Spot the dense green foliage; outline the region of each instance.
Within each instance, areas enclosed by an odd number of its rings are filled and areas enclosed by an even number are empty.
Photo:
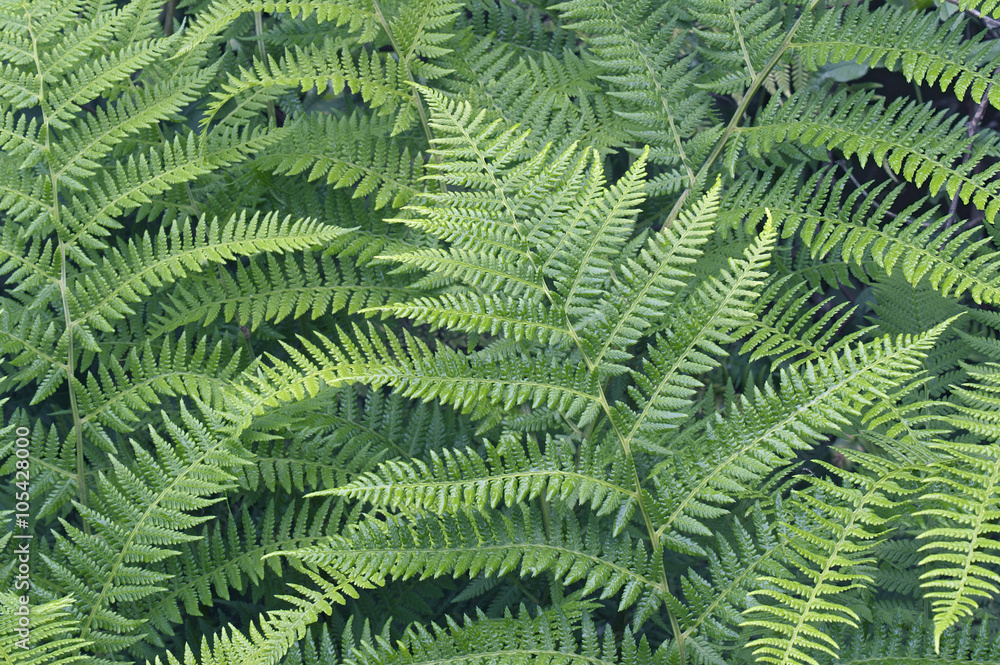
[[[783,665],[1000,662],[1000,226],[1000,88],[991,87],[1000,66],[1000,3],[812,0],[309,0],[0,0],[0,341],[3,411],[0,506],[13,525],[0,536],[0,661],[14,665],[132,662],[165,665],[472,663]],[[30,589],[20,586],[18,550],[30,532]],[[21,594],[30,596],[30,641],[20,631]],[[12,520],[20,501],[30,504],[28,527]]]

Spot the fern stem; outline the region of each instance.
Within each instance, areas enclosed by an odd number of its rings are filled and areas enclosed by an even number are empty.
[[[175,13],[177,4],[177,0],[170,0],[164,5],[163,16],[163,22],[162,20],[164,35],[170,37],[173,33],[173,20]]]
[[[82,422],[78,403],[72,381],[75,370],[75,354],[73,342],[73,329],[74,325],[71,317],[68,303],[65,244],[60,240],[59,248],[61,264],[60,289],[66,327],[67,341],[67,361],[65,365],[73,425],[76,440],[75,445],[77,487],[80,504],[87,507],[88,499],[88,489],[85,476],[86,470],[83,449]],[[84,532],[89,534],[89,524],[83,521]],[[53,183],[53,196],[57,194],[55,183]]]
[[[266,50],[263,39],[262,11],[254,11],[254,21],[257,49],[263,67],[268,68],[268,64]],[[268,118],[271,124],[276,125],[276,114],[274,101],[270,98],[267,103]]]
[[[630,439],[625,437],[617,426],[603,385],[598,385],[596,399],[614,431],[623,450],[633,462],[631,465],[635,492],[634,496],[654,552],[663,552],[659,546],[659,532],[654,526],[644,499],[641,480],[638,474],[630,444]],[[566,328],[588,370],[592,373],[597,368],[589,356],[567,313],[566,320]],[[685,665],[684,639],[672,610],[667,605],[666,610],[678,645],[680,665]],[[657,585],[663,596],[669,595],[669,586],[663,566],[660,565],[660,580]],[[543,282],[543,292],[553,306],[555,302],[547,285]],[[548,528],[545,533],[548,537]]]
[[[83,448],[82,424],[79,407],[72,380],[75,372],[75,351],[73,341],[73,332],[74,326],[68,302],[68,284],[65,234],[59,232],[61,227],[58,182],[58,178],[50,161],[48,165],[52,201],[51,210],[52,219],[59,240],[58,249],[60,260],[60,277],[58,281],[67,337],[67,349],[66,362],[60,364],[65,371],[75,438],[75,448],[77,491],[80,504],[87,507],[88,489],[85,474],[85,460]],[[38,96],[45,138],[44,152],[51,157],[52,129],[46,109],[44,79],[38,48],[38,40],[35,34],[29,3],[23,2],[23,6],[27,20],[26,25],[32,44],[34,63],[38,78]],[[85,520],[81,520],[84,534],[90,535],[89,523]]]
[[[614,420],[603,386],[599,386],[599,402],[609,421],[624,451],[634,461],[631,465],[636,492],[636,501],[654,552],[662,558],[662,550],[659,545],[660,537],[660,531],[654,527],[644,496],[642,485],[630,446],[629,438],[624,437]],[[678,652],[680,665],[685,665],[686,661],[685,657],[684,636],[672,611],[668,605],[666,609],[673,633],[678,645]],[[669,584],[661,561],[659,586],[663,596],[669,595]]]
[[[724,132],[692,181],[692,185],[686,188],[681,194],[666,218],[663,227],[669,227],[676,220],[688,196],[695,190],[698,182],[702,182],[728,141],[737,130],[740,122],[751,101],[779,60],[787,51],[805,16],[813,11],[819,0],[810,0],[809,5],[803,9],[781,43],[761,70],[756,74],[734,113]]]
[[[659,546],[660,534],[653,524],[643,493],[642,485],[630,446],[630,437],[625,437],[616,423],[603,385],[598,385],[596,398],[626,455],[632,460],[631,466],[635,491],[635,499],[654,552],[663,552]],[[581,340],[567,314],[566,319],[566,327],[588,370],[593,373],[597,367],[589,357]],[[678,646],[680,665],[685,665],[684,639],[672,610],[667,605],[666,609]],[[669,595],[669,587],[664,568],[660,565],[660,580],[658,586],[663,596]],[[555,302],[547,286],[543,283],[543,292],[554,306]]]
[[[399,63],[403,68],[410,83],[416,84],[408,63],[399,48],[398,44],[390,27],[384,16],[380,6],[378,0],[371,0],[375,12],[378,20],[385,32],[395,53],[399,59]],[[427,117],[426,111],[417,90],[414,87],[411,92],[425,136],[429,145],[432,143],[433,136]]]
[[[757,73],[754,69],[752,61],[746,45],[740,22],[732,5],[730,3],[729,8],[729,12],[739,43],[741,51],[748,69],[752,77],[756,79]]]
[[[981,21],[988,28],[992,30],[1000,27],[1000,22],[973,8],[967,6],[963,7],[963,5],[967,5],[969,3],[962,3],[957,0],[945,0],[946,2],[960,8],[959,9]]]

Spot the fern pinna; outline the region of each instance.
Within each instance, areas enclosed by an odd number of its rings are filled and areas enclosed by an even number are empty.
[[[0,352],[2,356],[4,515],[30,507],[30,522],[2,534],[0,652],[9,663],[323,663],[506,662],[820,665],[835,662],[996,662],[1000,457],[996,424],[1000,378],[997,258],[998,4],[741,0],[300,0],[0,0]],[[30,532],[30,585],[16,555]],[[19,617],[30,608],[30,640]]]

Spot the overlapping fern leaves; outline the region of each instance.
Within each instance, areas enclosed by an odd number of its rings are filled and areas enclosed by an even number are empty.
[[[992,33],[997,2],[952,2],[954,17],[886,2],[389,0],[1,1],[0,10],[0,333],[7,434],[21,426],[31,439],[32,583],[34,650],[10,650],[18,626],[0,619],[0,650],[13,662],[289,663],[497,662],[826,665],[836,660],[950,662],[994,658],[998,498],[998,235],[997,51]],[[845,72],[880,68],[941,92],[943,105],[845,84]],[[18,471],[14,445],[0,440],[3,473]]]
[[[583,582],[586,593],[598,579],[605,595],[620,591],[619,612],[636,605],[633,621],[636,630],[662,608],[670,593],[658,562],[666,548],[704,556],[709,521],[725,517],[732,503],[826,433],[847,424],[873,396],[905,383],[944,326],[919,337],[848,346],[830,359],[807,360],[798,371],[784,373],[779,385],[732,406],[734,412],[677,450],[695,406],[696,378],[714,368],[729,332],[746,324],[776,234],[770,222],[729,269],[678,296],[676,288],[712,229],[718,186],[676,224],[648,238],[646,253],[660,257],[662,263],[633,264],[621,298],[615,289],[586,287],[611,278],[614,252],[630,234],[622,210],[635,214],[637,161],[618,184],[604,189],[598,164],[575,150],[514,164],[523,137],[470,115],[472,110],[426,91],[443,165],[438,176],[450,189],[426,197],[436,205],[415,205],[402,221],[450,241],[447,249],[423,250],[391,257],[457,280],[463,287],[450,295],[380,308],[413,316],[416,322],[482,333],[484,320],[522,342],[527,360],[512,361],[440,347],[434,351],[408,333],[404,338],[345,334],[303,355],[294,354],[296,366],[280,363],[256,389],[267,404],[315,393],[322,385],[356,381],[391,386],[407,395],[446,402],[488,418],[494,408],[559,409],[577,432],[590,427],[594,441],[579,441],[575,466],[560,462],[556,440],[528,455],[514,437],[482,458],[472,451],[448,455],[429,465],[396,463],[329,493],[362,499],[401,514],[387,522],[376,513],[330,543],[287,553],[292,558],[350,578],[364,571],[402,581],[412,576],[534,574],[549,571],[562,585]],[[765,654],[796,661],[805,656],[797,631],[783,634],[771,620],[758,624],[780,635],[754,644],[769,644]],[[627,398],[611,399],[600,382],[611,376],[628,376]],[[642,335],[629,309],[639,309],[647,326],[663,327],[664,333]],[[592,506],[586,528],[566,513],[580,503]],[[538,496],[555,505],[546,519],[528,505]],[[576,237],[587,209],[595,211],[589,235]],[[593,540],[605,512],[612,541]],[[645,360],[633,366],[632,346],[645,340]],[[646,455],[666,455],[665,461],[649,468]],[[556,370],[553,360],[578,366],[570,372]],[[837,620],[821,612],[809,625]],[[459,226],[462,219],[485,219],[489,223]],[[494,297],[474,297],[484,286]]]

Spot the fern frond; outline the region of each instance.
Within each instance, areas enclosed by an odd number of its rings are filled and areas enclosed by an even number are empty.
[[[233,486],[231,470],[247,462],[224,433],[226,427],[209,413],[204,424],[181,405],[182,426],[164,418],[165,437],[150,428],[155,454],[133,441],[131,451],[134,458],[128,466],[114,456],[110,460],[112,473],[100,475],[87,506],[78,503],[78,509],[93,531],[85,532],[63,520],[66,535],[57,534],[51,566],[54,583],[79,595],[72,612],[81,618],[81,633],[105,649],[120,648],[138,639],[134,634],[149,618],[130,616],[132,604],[161,591],[169,576],[143,565],[177,555],[171,547],[197,538],[186,530],[211,518],[196,512],[222,499],[222,491]]]
[[[813,91],[797,93],[784,103],[770,102],[753,125],[737,129],[737,138],[726,149],[733,153],[744,145],[752,156],[760,156],[787,142],[797,142],[807,147],[820,146],[841,151],[848,157],[856,157],[864,166],[870,158],[878,166],[885,165],[895,173],[918,186],[925,186],[935,195],[943,186],[949,197],[957,196],[965,203],[972,202],[992,221],[1000,207],[1000,187],[995,178],[1000,166],[983,164],[987,157],[997,151],[997,138],[978,135],[972,138],[972,148],[964,125],[947,111],[936,111],[929,105],[922,106],[901,97],[885,106],[869,91],[855,93],[833,92],[824,87]]]
[[[623,663],[634,665],[650,665],[663,661],[661,653],[669,650],[671,645],[663,645],[655,653],[645,636],[637,639],[630,628],[625,628],[620,645],[611,637],[612,631],[605,630],[602,638],[594,624],[585,613],[578,619],[579,610],[569,601],[556,608],[540,612],[533,618],[522,605],[517,616],[508,611],[503,618],[489,619],[479,611],[475,619],[466,616],[462,626],[450,618],[445,626],[433,625],[428,628],[416,625],[408,629],[400,642],[393,643],[383,637],[367,641],[351,651],[358,654],[359,665],[400,665],[407,663],[428,665],[444,661],[471,661],[489,663],[515,662],[529,659],[546,663],[608,665]]]
[[[758,301],[766,304],[764,310],[757,309],[757,320],[735,332],[734,337],[738,339],[749,337],[742,346],[741,353],[750,352],[750,360],[769,359],[772,367],[791,361],[792,367],[823,356],[829,358],[845,347],[859,340],[868,330],[857,330],[845,335],[841,333],[857,308],[848,308],[847,303],[832,304],[832,297],[814,305],[809,302],[817,293],[818,289],[809,289],[804,282],[794,280],[793,276],[785,276],[770,283]]]
[[[481,511],[466,507],[457,513],[438,516],[422,515],[405,521],[393,515],[361,522],[347,536],[334,536],[321,545],[280,553],[336,575],[370,575],[373,580],[388,577],[398,580],[434,578],[444,575],[504,575],[518,569],[522,576],[535,576],[547,571],[563,585],[585,580],[582,593],[587,595],[599,588],[605,598],[621,592],[617,606],[623,610],[640,602],[646,617],[660,605],[664,596],[658,581],[662,564],[644,546],[623,534],[615,538],[593,526],[586,528],[571,514],[555,513],[544,529],[540,512],[522,503],[508,515],[494,511]]]
[[[632,471],[626,458],[602,459],[600,450],[582,441],[580,451],[571,450],[568,442],[547,440],[544,453],[530,437],[523,443],[509,434],[496,446],[486,441],[484,455],[474,451],[445,450],[440,455],[432,451],[429,464],[416,459],[413,463],[391,462],[383,463],[376,472],[364,475],[334,489],[315,492],[316,496],[330,494],[364,501],[370,504],[408,511],[431,511],[438,514],[458,512],[468,505],[483,509],[503,505],[509,507],[543,496],[547,500],[557,500],[572,508],[575,504],[588,505],[600,516],[618,510],[622,503],[634,498],[634,493],[629,487]]]
[[[572,217],[582,220],[586,233],[566,233],[561,240],[559,248],[548,263],[557,292],[564,302],[563,306],[568,317],[576,317],[589,313],[601,298],[604,285],[610,276],[611,258],[618,255],[631,234],[635,217],[645,196],[645,169],[648,150],[644,150],[621,179],[605,191],[582,201],[568,212]],[[600,186],[604,180],[600,163],[595,160],[591,181]]]
[[[76,325],[87,324],[108,332],[114,331],[110,322],[134,313],[127,303],[138,301],[151,294],[150,288],[159,288],[193,272],[200,272],[204,264],[225,262],[239,256],[248,256],[263,252],[283,252],[307,248],[330,240],[344,233],[343,229],[324,225],[312,220],[279,219],[273,212],[261,218],[259,213],[248,219],[245,212],[222,223],[216,218],[210,221],[203,219],[192,229],[174,225],[169,234],[162,229],[155,239],[146,234],[137,242],[133,240],[112,251],[97,270],[82,275],[71,294],[71,308]]]
[[[777,234],[770,221],[755,241],[744,253],[743,260],[731,260],[730,269],[700,285],[688,300],[681,302],[663,324],[666,330],[652,341],[648,349],[649,356],[638,371],[631,372],[634,385],[628,389],[636,406],[634,411],[619,403],[612,420],[616,429],[623,434],[622,445],[629,449],[633,445],[648,452],[661,453],[666,449],[659,443],[667,430],[675,428],[691,406],[691,399],[700,384],[693,376],[704,373],[718,364],[714,357],[722,354],[721,344],[733,342],[730,331],[746,323],[758,295],[755,290],[762,284]]]
[[[648,191],[653,195],[669,194],[695,183],[696,165],[709,151],[716,135],[715,131],[699,131],[707,122],[711,104],[706,92],[695,87],[698,75],[693,53],[680,57],[683,38],[675,32],[670,3],[651,6],[650,2],[625,2],[618,0],[573,0],[552,6],[567,22],[565,27],[583,33],[590,44],[596,64],[607,72],[602,76],[611,86],[609,94],[624,101],[626,110],[618,111],[624,118],[637,123],[638,127],[632,134],[633,139],[656,147],[650,154],[650,161],[668,169],[648,182]]]
[[[431,81],[447,74],[451,71],[433,63],[433,59],[449,54],[452,49],[442,46],[452,38],[452,33],[442,29],[452,24],[463,8],[463,4],[450,0],[425,0],[418,3],[407,3],[402,6],[397,14],[390,22],[389,28],[392,41],[402,67],[407,71],[411,80]]]
[[[175,117],[181,109],[194,100],[215,74],[214,68],[206,68],[194,75],[155,86],[142,88],[133,95],[124,96],[105,108],[98,108],[93,115],[85,115],[81,121],[64,133],[59,144],[53,151],[51,159],[57,165],[54,176],[65,182],[64,175],[80,178],[88,178],[101,168],[100,160],[108,154],[114,146],[126,137],[137,133],[166,119]]]
[[[769,195],[754,187],[754,178],[746,179],[738,193],[733,193],[735,211],[756,217],[766,206],[783,225],[783,234],[789,235],[797,230],[815,259],[839,258],[863,267],[870,261],[890,275],[898,269],[909,283],[915,286],[925,277],[931,286],[946,296],[956,297],[969,293],[977,303],[1000,302],[1000,281],[995,277],[998,260],[989,239],[982,237],[978,229],[949,226],[946,216],[935,218],[933,209],[926,209],[926,200],[916,201],[897,214],[890,209],[903,190],[900,186],[885,193],[887,184],[880,185],[869,192],[856,188],[846,197],[842,194],[850,181],[850,175],[835,180],[829,173],[819,172],[800,186],[794,186],[795,174],[786,175],[777,181],[773,190],[784,194]]]
[[[240,68],[238,77],[230,74],[228,82],[222,86],[222,92],[211,93],[214,99],[209,106],[209,111],[202,121],[203,126],[209,125],[214,117],[231,101],[257,89],[279,87],[299,88],[304,92],[314,87],[322,91],[330,87],[334,94],[339,94],[347,87],[361,94],[365,102],[373,109],[378,108],[381,115],[394,115],[398,113],[393,135],[405,129],[416,116],[409,106],[413,101],[412,93],[406,84],[407,78],[405,72],[394,58],[374,52],[362,51],[356,55],[328,40],[323,43],[290,49],[279,61],[269,60],[265,63],[255,59],[252,69]]]
[[[201,12],[195,26],[186,32],[173,57],[181,57],[194,50],[206,42],[215,40],[235,20],[246,12],[288,12],[294,15],[314,15],[318,22],[333,22],[338,27],[346,24],[351,32],[360,32],[356,39],[361,42],[371,41],[380,30],[377,14],[368,0],[230,0],[215,0],[210,7]]]
[[[284,176],[308,172],[308,180],[323,179],[335,188],[352,187],[354,198],[374,194],[375,210],[391,203],[392,207],[401,207],[423,188],[418,184],[423,168],[419,154],[411,154],[409,146],[390,137],[391,127],[384,122],[358,114],[341,118],[311,114],[302,117],[292,125],[280,141],[263,151],[254,163],[261,168]]]
[[[721,533],[716,534],[717,548],[708,551],[708,568],[704,571],[691,570],[681,580],[684,603],[671,596],[667,600],[683,631],[682,636],[689,648],[705,651],[705,660],[710,660],[708,654],[718,645],[737,639],[742,621],[741,613],[753,604],[753,596],[748,594],[758,586],[758,578],[762,576],[788,577],[789,573],[781,562],[782,543],[778,533],[765,517],[758,503],[753,516],[753,531],[748,530],[740,521],[732,521],[732,541]]]
[[[916,514],[934,516],[936,524],[924,530],[917,538],[928,540],[919,548],[925,555],[920,564],[931,568],[921,575],[924,596],[930,599],[934,614],[934,649],[939,649],[941,636],[949,627],[972,614],[980,599],[989,598],[1000,591],[1000,577],[994,568],[1000,561],[1000,546],[991,535],[1000,531],[1000,446],[996,442],[1000,435],[996,423],[994,395],[1000,382],[992,371],[969,372],[974,381],[956,392],[963,404],[957,406],[958,414],[947,419],[954,424],[990,440],[984,444],[941,442],[935,447],[950,458],[935,464],[933,475],[925,480],[930,491],[921,498],[929,506]]]
[[[350,260],[336,261],[331,257],[305,253],[297,257],[290,254],[269,254],[262,257],[252,257],[247,264],[237,263],[235,276],[226,271],[204,276],[200,279],[188,279],[168,294],[169,299],[155,315],[158,325],[150,334],[157,337],[186,324],[200,321],[203,326],[220,319],[226,322],[235,320],[252,332],[266,322],[277,323],[290,317],[299,318],[308,314],[313,321],[323,315],[344,310],[351,314],[373,307],[385,306],[387,302],[401,299],[412,292],[404,282],[388,279],[379,284],[372,270],[354,266]]]
[[[294,644],[305,637],[310,626],[316,623],[320,617],[333,612],[333,605],[345,602],[346,598],[358,596],[355,588],[371,588],[371,584],[361,578],[328,580],[311,571],[306,571],[315,586],[308,587],[298,584],[291,584],[290,588],[296,595],[282,594],[279,598],[289,601],[294,607],[290,609],[272,610],[259,617],[245,636],[232,625],[226,626],[215,638],[211,644],[204,637],[197,658],[190,646],[186,646],[183,661],[168,651],[165,660],[155,659],[156,665],[277,665]]]
[[[184,614],[196,615],[219,600],[228,601],[251,584],[258,584],[269,574],[281,576],[283,569],[280,558],[263,558],[273,551],[309,546],[324,538],[327,531],[338,528],[343,506],[331,500],[304,506],[296,502],[278,509],[273,498],[266,505],[261,516],[255,520],[245,506],[239,515],[232,516],[225,527],[206,528],[199,540],[180,545],[179,556],[164,561],[165,571],[170,577],[170,592],[156,595],[141,612],[149,618],[150,628],[169,634],[173,632],[172,624],[182,623]]]
[[[914,470],[874,456],[848,451],[849,459],[860,467],[850,472],[826,463],[821,464],[836,480],[811,477],[809,490],[797,492],[785,508],[796,520],[784,525],[788,539],[787,547],[796,553],[789,563],[809,580],[804,582],[783,577],[766,576],[761,579],[771,587],[753,590],[751,594],[773,599],[776,603],[755,605],[744,611],[745,625],[766,631],[765,635],[746,644],[753,649],[758,662],[817,664],[814,653],[819,652],[836,657],[837,642],[828,635],[828,626],[843,624],[857,628],[860,618],[849,597],[857,590],[871,587],[874,559],[870,551],[891,532],[889,520],[878,511],[898,511],[901,499],[917,491]]]
[[[748,0],[699,0],[692,4],[692,15],[699,21],[696,33],[703,43],[701,50],[703,57],[713,63],[716,77],[712,82],[703,85],[723,94],[734,94],[741,97],[753,80],[764,68],[773,51],[775,41],[782,27],[782,16],[779,8]]]
[[[341,330],[339,344],[319,335],[320,347],[303,338],[304,354],[288,344],[284,346],[293,359],[294,366],[271,357],[269,366],[260,366],[261,377],[249,376],[252,388],[246,399],[251,413],[262,412],[264,408],[318,393],[322,387],[357,382],[392,386],[403,396],[427,400],[434,399],[482,415],[488,411],[487,405],[496,405],[508,409],[525,402],[560,409],[569,418],[579,418],[586,423],[596,415],[595,378],[584,369],[556,363],[552,358],[511,359],[501,362],[486,358],[466,357],[446,347],[433,351],[422,341],[405,332],[404,339],[406,346],[395,336],[388,336],[388,345],[371,328],[367,334],[355,328],[356,341]]]
[[[871,403],[876,396],[910,377],[950,321],[922,335],[880,339],[847,347],[830,361],[823,358],[802,364],[796,371],[780,369],[778,391],[769,384],[734,403],[726,418],[717,415],[705,437],[715,445],[698,445],[691,448],[693,452],[679,451],[658,466],[654,477],[662,496],[656,504],[661,512],[658,529],[669,547],[700,554],[704,550],[689,539],[675,538],[674,533],[707,536],[712,532],[704,523],[725,513],[721,506],[748,492],[768,474],[789,462],[799,450],[811,447],[823,432],[836,431],[859,406]]]
[[[516,20],[511,26],[500,19],[493,28],[477,34],[478,40],[447,59],[448,65],[461,80],[461,85],[455,85],[454,93],[477,108],[484,109],[502,119],[506,126],[519,124],[529,130],[528,143],[534,152],[552,143],[555,152],[561,152],[574,143],[589,145],[603,154],[626,143],[627,135],[622,133],[623,120],[613,114],[614,101],[593,82],[601,69],[566,50],[557,58],[547,49],[537,55],[516,40],[522,31],[530,31],[522,39],[529,40],[545,35],[560,35],[565,42],[565,30],[551,31],[541,28],[536,32],[522,25],[528,21]],[[497,6],[485,17],[487,21],[503,15],[503,7]]]
[[[672,226],[666,226],[648,240],[634,260],[630,256],[618,269],[622,276],[612,282],[612,289],[601,304],[603,314],[592,330],[585,331],[584,341],[600,347],[594,352],[593,362],[597,367],[612,350],[626,349],[636,343],[644,331],[654,325],[663,315],[675,291],[686,283],[681,280],[689,275],[681,266],[693,264],[701,254],[700,246],[706,242],[713,229],[713,221],[719,205],[721,182],[717,182],[691,210],[684,210]]]
[[[515,300],[494,294],[489,295],[474,293],[450,293],[435,297],[418,298],[379,307],[375,310],[411,319],[417,324],[428,324],[432,327],[490,335],[502,333],[504,337],[518,341],[523,339],[559,347],[570,341],[572,333],[567,326],[564,318],[541,305],[526,299]]]
[[[81,652],[91,643],[77,637],[78,622],[71,617],[67,609],[73,605],[74,599],[70,596],[41,604],[22,604],[16,595],[5,593],[0,596],[0,607],[4,608],[0,616],[0,654],[5,662],[15,665],[70,665],[89,662],[89,658]],[[28,617],[25,622],[20,621],[22,617]]]
[[[150,206],[152,197],[159,195],[174,186],[190,182],[216,169],[242,161],[251,153],[259,151],[280,137],[277,133],[263,131],[259,128],[239,128],[202,137],[195,132],[186,132],[146,152],[131,155],[104,172],[100,182],[93,182],[92,191],[75,193],[66,210],[70,211],[68,223],[72,232],[68,236],[66,244],[79,265],[90,265],[94,262],[80,251],[77,246],[102,249],[107,245],[97,237],[108,235],[107,229],[120,228],[119,217],[138,208],[140,218],[150,214],[145,208]]]
[[[823,13],[798,31],[790,46],[801,54],[804,67],[813,72],[827,63],[847,61],[876,64],[891,71],[901,71],[907,80],[917,84],[936,85],[943,91],[952,88],[956,98],[962,100],[968,95],[975,103],[986,96],[994,107],[1000,108],[1000,91],[989,85],[994,71],[1000,64],[1000,56],[990,53],[990,43],[983,39],[984,33],[971,37],[965,36],[957,18],[942,23],[935,14],[886,5],[873,9],[866,3],[853,6],[838,7]]]
[[[139,414],[150,411],[166,397],[194,395],[210,406],[222,406],[224,401],[222,395],[237,375],[241,362],[239,350],[228,349],[220,341],[210,348],[206,338],[198,339],[193,349],[185,334],[175,341],[166,338],[156,351],[148,342],[141,347],[133,347],[126,356],[104,358],[96,371],[87,376],[86,382],[73,380],[77,393],[82,427],[97,429],[101,424],[123,434],[132,431],[140,419]],[[107,435],[89,432],[90,437],[107,439]]]

